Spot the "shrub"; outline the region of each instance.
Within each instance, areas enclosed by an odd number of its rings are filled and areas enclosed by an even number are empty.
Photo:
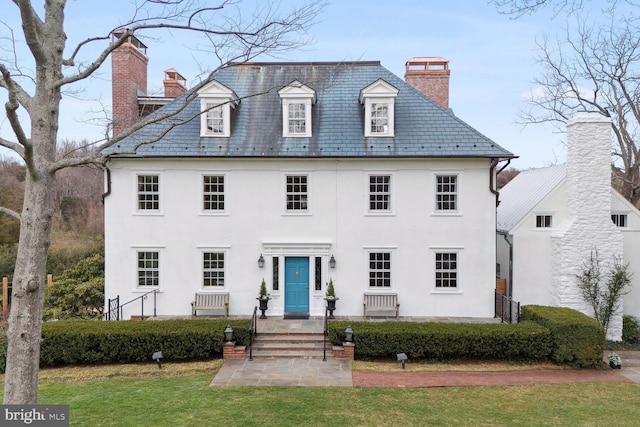
[[[47,287],[44,306],[44,319],[87,318],[94,318],[101,317],[103,311],[104,301],[104,258],[102,254],[96,254],[82,260],[72,269],[67,270],[60,276],[56,277],[52,285]]]
[[[625,344],[636,344],[640,343],[640,324],[639,320],[635,317],[630,315],[623,315],[623,324],[622,339]]]
[[[548,328],[551,332],[553,343],[551,357],[555,362],[571,364],[580,367],[600,367],[602,363],[602,356],[604,349],[605,335],[604,328],[594,319],[571,308],[529,305],[521,307],[521,320],[530,320]]]
[[[71,320],[43,323],[40,362],[41,367],[67,365],[103,363],[124,363],[149,361],[154,352],[162,350],[164,361],[195,360],[221,356],[226,325],[232,325],[237,345],[245,345],[249,338],[249,320],[209,319],[178,319],[161,321],[110,321]]]
[[[340,345],[344,340],[344,330],[349,324],[354,331],[355,355],[358,359],[395,358],[398,353],[406,353],[409,358],[433,360],[460,359],[532,360],[536,360],[547,356],[551,349],[551,337],[549,330],[532,322],[525,322],[518,324],[474,324],[395,322],[357,322],[331,321],[329,325],[329,338],[333,344]]]

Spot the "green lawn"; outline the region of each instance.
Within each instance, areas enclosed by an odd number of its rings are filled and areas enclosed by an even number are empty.
[[[503,387],[462,387],[417,389],[395,388],[227,387],[208,387],[218,365],[184,369],[172,374],[170,366],[159,370],[148,364],[143,367],[124,367],[101,378],[91,374],[73,374],[73,368],[43,371],[39,395],[40,404],[70,404],[71,426],[209,426],[218,425],[241,426],[379,426],[474,425],[533,426],[537,425],[598,426],[636,426],[640,417],[640,384],[579,384]],[[138,376],[134,371],[147,369]]]

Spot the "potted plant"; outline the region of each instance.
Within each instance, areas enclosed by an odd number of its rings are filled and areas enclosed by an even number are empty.
[[[333,282],[331,278],[326,289],[325,298],[324,298],[327,302],[327,307],[329,311],[329,318],[334,319],[333,311],[335,310],[336,306],[336,302],[339,298],[336,297]]]
[[[261,314],[260,319],[266,319],[265,311],[268,309],[268,302],[270,298],[270,294],[267,291],[266,284],[264,279],[262,279],[257,300],[259,300],[259,309],[261,310]]]
[[[608,357],[609,361],[609,366],[613,369],[621,369],[621,360],[620,356],[616,353],[610,353]]]

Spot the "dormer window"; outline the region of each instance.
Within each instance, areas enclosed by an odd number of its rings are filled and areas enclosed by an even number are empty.
[[[201,104],[201,137],[230,137],[231,108],[235,108],[239,102],[237,95],[230,89],[216,81],[212,81],[201,88],[198,92]]]
[[[285,87],[278,92],[281,98],[282,104],[283,130],[282,137],[312,137],[312,122],[311,107],[316,101],[316,94],[314,90],[296,80]]]
[[[360,91],[359,101],[365,107],[365,118],[364,127],[365,137],[393,137],[395,133],[394,130],[394,109],[395,99],[398,93],[398,89],[381,79],[380,79]]]

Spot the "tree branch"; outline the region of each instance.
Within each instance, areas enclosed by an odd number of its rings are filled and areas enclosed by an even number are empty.
[[[24,32],[27,44],[37,62],[46,61],[46,52],[41,38],[44,24],[32,7],[31,2],[27,0],[12,0],[19,8],[21,16],[23,31]],[[51,0],[47,0],[45,5],[48,5]]]
[[[18,220],[19,221],[21,221],[21,217],[19,213],[7,208],[0,206],[0,213],[4,213]]]
[[[12,141],[10,141],[0,137],[0,146],[7,148],[13,151],[20,156],[24,161],[24,152],[23,147],[19,144]]]

